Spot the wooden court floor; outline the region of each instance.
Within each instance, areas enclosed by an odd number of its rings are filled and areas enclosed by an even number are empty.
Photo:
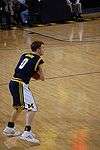
[[[74,22],[63,24],[55,24],[51,26],[38,27],[30,28],[14,28],[8,31],[0,30],[0,150],[100,150],[100,19],[83,22],[78,23]],[[9,119],[11,111],[12,111],[10,94],[8,88],[8,84],[13,74],[15,66],[19,58],[22,53],[30,51],[30,45],[33,40],[42,40],[45,44],[45,53],[44,58],[45,81],[37,81],[31,80],[30,86],[33,94],[37,97],[38,112],[37,113],[32,124],[32,129],[34,133],[36,133],[41,142],[40,145],[36,146],[23,141],[21,141],[14,137],[12,138],[5,137],[2,132],[6,124]],[[22,112],[21,116],[18,118],[16,126],[19,130],[23,130],[24,126],[24,113]]]

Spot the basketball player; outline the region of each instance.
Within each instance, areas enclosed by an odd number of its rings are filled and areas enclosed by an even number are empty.
[[[44,75],[42,67],[42,65],[44,62],[42,58],[41,57],[44,53],[44,43],[41,41],[34,41],[31,45],[31,47],[32,53],[26,53],[22,55],[15,69],[15,72],[9,84],[10,93],[11,93],[13,100],[13,107],[14,109],[11,115],[11,117],[6,127],[3,131],[4,134],[8,136],[16,136],[15,123],[18,116],[23,109],[25,110],[25,115],[26,113],[25,120],[25,127],[24,132],[18,137],[21,139],[34,143],[39,143],[39,140],[34,137],[36,136],[32,133],[31,126],[32,120],[36,111],[37,111],[37,106],[36,106],[34,97],[33,97],[28,85],[32,77],[34,72],[38,72],[40,76],[39,77],[40,80],[44,81]]]
[[[82,9],[80,0],[66,0],[67,4],[70,8],[70,10],[72,17],[75,21],[79,21],[77,20],[82,21],[83,21],[83,19],[81,15],[82,13]]]

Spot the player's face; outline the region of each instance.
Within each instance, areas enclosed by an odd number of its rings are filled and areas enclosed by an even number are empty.
[[[43,55],[45,50],[44,51],[44,46],[43,43],[39,49],[39,54],[42,55]]]

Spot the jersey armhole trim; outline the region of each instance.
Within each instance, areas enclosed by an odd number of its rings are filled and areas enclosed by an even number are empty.
[[[40,57],[36,64],[34,70],[36,71],[38,65],[41,59]]]

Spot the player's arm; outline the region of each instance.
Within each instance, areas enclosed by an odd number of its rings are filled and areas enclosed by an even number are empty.
[[[43,81],[45,80],[44,73],[42,66],[42,64],[38,66],[39,68],[38,72],[40,76],[40,78],[39,79]]]

